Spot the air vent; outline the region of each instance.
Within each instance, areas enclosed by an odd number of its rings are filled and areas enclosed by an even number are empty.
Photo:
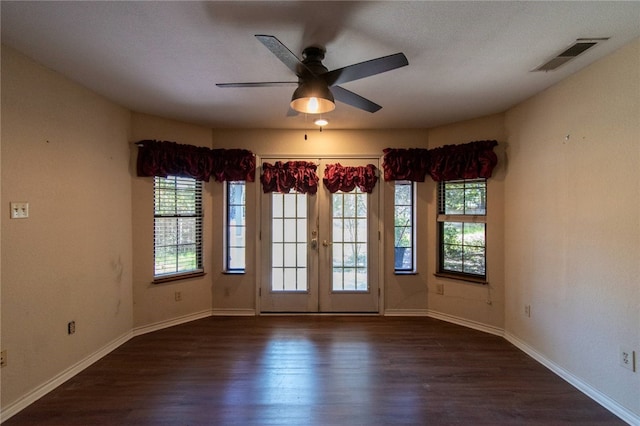
[[[565,64],[594,46],[601,42],[610,39],[607,37],[605,38],[588,38],[590,39],[583,38],[577,39],[575,43],[567,48],[559,54],[552,58],[550,60],[536,68],[532,71],[552,71]]]

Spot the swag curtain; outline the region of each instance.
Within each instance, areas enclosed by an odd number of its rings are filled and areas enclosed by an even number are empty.
[[[376,167],[370,163],[366,166],[359,166],[355,167],[343,166],[338,163],[332,164],[326,166],[324,174],[323,182],[326,188],[332,193],[339,191],[348,192],[352,191],[356,186],[362,191],[370,194],[373,190],[377,181]]]
[[[383,163],[384,176],[385,180],[409,180],[423,182],[427,172],[434,181],[441,181],[461,179],[490,178],[497,163],[497,155],[492,151],[498,142],[494,140],[486,140],[457,145],[447,145],[429,150],[425,149],[396,149],[388,148],[383,151],[385,155]]]
[[[240,149],[213,149],[182,144],[166,141],[144,140],[137,143],[139,148],[137,162],[137,175],[143,177],[156,176],[165,177],[169,175],[188,177],[203,181],[209,181],[212,175],[217,182],[230,181],[244,181],[253,182],[255,178],[255,157],[251,151]]]
[[[260,179],[262,184],[264,193],[274,192],[285,193],[289,193],[292,189],[300,193],[316,194],[319,180],[316,170],[318,166],[312,162],[300,161],[292,161],[284,162],[278,161],[273,164],[266,162],[262,164],[263,172]]]
[[[316,172],[318,166],[312,162],[298,161],[281,162],[279,161],[274,164],[263,162],[263,172],[260,179],[262,184],[264,193],[274,192],[287,193],[293,190],[302,193],[316,194],[319,178]],[[326,188],[332,193],[339,191],[349,192],[357,186],[362,192],[371,193],[378,179],[376,175],[376,167],[372,165],[353,167],[345,167],[338,163],[326,165],[323,181]]]

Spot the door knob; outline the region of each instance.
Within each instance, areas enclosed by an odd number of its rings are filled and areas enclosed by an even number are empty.
[[[323,243],[322,243],[324,247],[329,247],[327,246],[334,244],[331,242],[326,241],[328,240],[323,240]]]

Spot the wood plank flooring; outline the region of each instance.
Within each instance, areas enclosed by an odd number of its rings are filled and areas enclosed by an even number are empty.
[[[365,316],[263,316],[259,317],[211,317],[134,338],[81,373],[7,421],[6,425],[407,425],[617,425],[623,422],[502,338],[433,319]]]

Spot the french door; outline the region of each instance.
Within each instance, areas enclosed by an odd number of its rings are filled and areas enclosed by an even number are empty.
[[[379,312],[378,260],[380,245],[378,227],[379,219],[378,184],[371,193],[365,193],[356,188],[349,192],[330,193],[323,185],[322,178],[326,164],[339,163],[344,166],[378,165],[378,158],[356,159],[339,159],[324,160],[304,159],[319,165],[317,171],[320,178],[317,194],[287,193],[269,193],[261,195],[261,249],[260,312]],[[278,160],[264,159],[270,163]]]

